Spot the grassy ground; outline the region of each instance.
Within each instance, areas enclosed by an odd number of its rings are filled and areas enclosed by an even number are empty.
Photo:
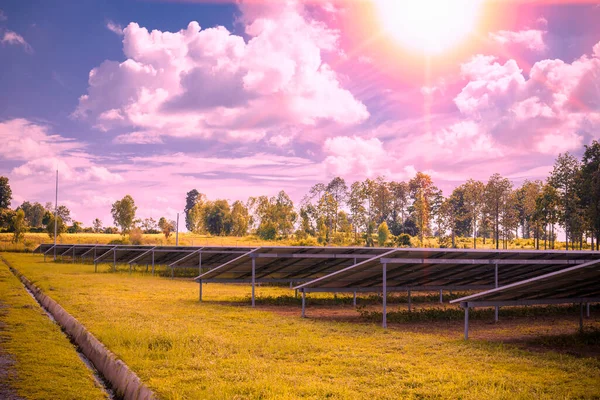
[[[262,240],[255,236],[250,235],[242,237],[224,237],[185,233],[179,233],[179,245],[230,246],[276,246],[319,245],[313,238],[301,241],[293,238],[269,241]],[[45,233],[26,233],[23,242],[16,244],[12,243],[13,233],[0,233],[0,251],[30,251],[42,243],[50,243],[54,241]],[[103,234],[84,233],[72,234],[64,233],[58,239],[58,243],[77,244],[104,244],[114,241],[119,241],[124,238],[119,234]],[[176,240],[174,235],[167,239],[161,234],[145,234],[142,238],[142,244],[153,245],[175,245]],[[535,249],[534,239],[517,239],[509,242],[508,249]],[[424,239],[422,246],[418,244],[418,239],[412,238],[412,247],[425,247],[436,248],[440,246],[437,238],[431,237]],[[473,238],[461,238],[456,239],[456,248],[473,248]],[[489,238],[484,243],[482,238],[477,238],[477,249],[494,249],[495,245]],[[342,245],[349,246],[364,246],[362,240],[356,243],[349,240]],[[564,250],[565,244],[557,241],[555,248]],[[544,249],[543,240],[540,244],[540,249]],[[584,249],[589,249],[589,245],[585,244]]]
[[[91,372],[79,358],[73,346],[61,332],[59,327],[50,320],[4,263],[0,260],[0,304],[3,308],[0,318],[2,325],[0,332],[0,347],[11,357],[13,364],[9,367],[12,373],[7,376],[7,383],[22,397],[28,399],[106,399],[103,391],[96,386]]]
[[[203,303],[197,302],[198,284],[184,280],[172,280],[139,273],[108,273],[108,267],[95,275],[90,265],[43,263],[40,256],[4,253],[4,257],[62,305],[123,360],[161,397],[172,399],[252,399],[333,398],[337,399],[458,398],[468,399],[509,398],[598,398],[600,394],[600,360],[595,357],[576,357],[544,348],[530,351],[526,347],[480,338],[498,336],[521,335],[534,343],[539,336],[558,331],[565,335],[564,341],[580,341],[575,334],[577,316],[560,316],[531,323],[529,319],[517,316],[496,326],[485,320],[473,320],[470,342],[462,341],[462,321],[393,323],[386,331],[373,322],[365,322],[345,298],[322,294],[308,306],[308,319],[300,319],[297,305],[276,305],[278,297],[291,293],[286,288],[258,287],[258,307],[253,309],[248,306],[249,287],[245,286],[212,284],[205,286]],[[406,308],[403,304],[389,306],[394,312]],[[586,323],[600,327],[598,318]]]

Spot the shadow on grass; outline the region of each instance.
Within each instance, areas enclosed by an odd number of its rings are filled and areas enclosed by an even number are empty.
[[[446,308],[438,307],[422,308],[411,311],[406,310],[392,311],[387,313],[387,322],[398,323],[426,321],[439,321],[460,320],[464,320],[464,310],[457,306]],[[501,318],[524,318],[554,316],[567,315],[579,315],[579,305],[572,305],[568,306],[541,306],[519,307],[507,307],[501,308],[499,314]],[[493,308],[470,309],[469,316],[469,320],[493,320],[495,312]],[[377,322],[381,321],[382,317],[382,312],[368,310],[360,306],[358,310],[363,320]],[[590,309],[596,312],[600,310],[600,305],[590,305]]]
[[[596,327],[585,327],[583,331],[578,331],[574,333],[569,333],[554,335],[541,335],[533,337],[519,338],[507,342],[527,350],[541,352],[553,351],[554,352],[563,353],[578,357],[589,357],[600,358],[600,328]]]

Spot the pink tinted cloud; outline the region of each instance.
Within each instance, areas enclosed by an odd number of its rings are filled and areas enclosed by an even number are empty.
[[[489,36],[492,41],[501,45],[517,45],[532,51],[539,52],[543,52],[547,50],[547,46],[545,42],[544,37],[547,32],[542,30],[534,29],[525,29],[527,30],[513,31],[509,31],[503,30],[496,32],[489,33]]]
[[[215,138],[221,140],[258,140],[265,136],[267,130],[283,129],[290,125],[313,126],[321,121],[331,121],[341,125],[355,124],[364,121],[369,115],[367,108],[342,86],[335,71],[322,58],[322,53],[336,51],[338,32],[327,28],[323,23],[310,19],[299,4],[283,2],[276,4],[241,6],[249,40],[232,34],[224,27],[201,29],[197,22],[191,22],[186,29],[174,33],[155,30],[151,32],[135,23],[130,23],[124,30],[123,49],[127,59],[123,62],[106,61],[90,72],[88,94],[81,96],[74,116],[92,121],[96,128],[106,131],[127,126],[137,133],[120,137],[117,142],[146,143],[148,137],[166,136]]]
[[[15,45],[22,46],[27,53],[33,53],[33,49],[25,39],[20,35],[13,31],[5,30],[0,41],[4,45]]]

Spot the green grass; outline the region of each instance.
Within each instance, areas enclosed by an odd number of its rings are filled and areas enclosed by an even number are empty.
[[[95,383],[91,372],[79,358],[74,348],[65,336],[61,333],[60,328],[47,317],[37,303],[29,295],[21,284],[4,263],[0,260],[0,302],[5,308],[0,316],[0,320],[5,325],[4,330],[0,332],[0,340],[5,351],[12,356],[14,363],[11,369],[17,374],[12,374],[8,382],[17,392],[19,396],[28,399],[105,399],[104,393]]]
[[[179,233],[179,244],[186,246],[248,246],[252,247],[263,246],[276,246],[319,245],[314,238],[303,240],[297,240],[293,238],[269,241],[262,240],[254,235],[250,235],[242,237],[226,237],[187,233]],[[12,243],[13,233],[0,233],[0,251],[31,251],[41,243],[51,243],[52,239],[45,233],[26,233],[21,243]],[[119,234],[106,234],[80,233],[74,234],[64,233],[58,239],[58,243],[73,244],[106,244],[113,241],[120,241],[124,237]],[[166,240],[163,234],[144,234],[142,238],[142,244],[149,245],[176,245],[175,234]],[[534,239],[517,239],[509,241],[508,249],[535,249]],[[418,246],[418,239],[413,237],[413,247],[420,247],[439,248],[438,238],[429,237],[424,239],[422,246]],[[473,239],[460,237],[456,239],[456,248],[473,248]],[[477,238],[477,249],[495,249],[495,244],[488,238],[484,244],[482,238]],[[342,245],[347,246],[364,246],[362,239],[356,243],[351,238]],[[557,242],[554,248],[564,250],[565,242]],[[584,249],[589,250],[589,245],[584,243]],[[540,249],[543,249],[543,242],[540,242]]]
[[[141,273],[109,273],[107,268],[95,274],[91,265],[43,263],[41,256],[4,253],[4,257],[78,319],[100,340],[121,358],[163,399],[324,399],[393,399],[404,398],[525,399],[600,398],[600,361],[596,358],[579,358],[551,351],[530,352],[514,346],[477,339],[478,334],[490,323],[473,320],[471,336],[476,340],[463,341],[461,322],[453,322],[450,330],[442,331],[435,321],[417,331],[409,324],[393,324],[386,331],[375,324],[317,318],[301,319],[299,307],[273,305],[273,299],[290,293],[289,289],[278,287],[258,287],[259,308],[254,309],[241,302],[251,292],[248,286],[211,284],[204,287],[204,303],[197,302],[198,284],[185,280],[172,280]],[[311,295],[311,299],[325,299],[333,295]],[[316,312],[317,307],[308,308],[308,316]],[[332,309],[349,306],[330,304]]]

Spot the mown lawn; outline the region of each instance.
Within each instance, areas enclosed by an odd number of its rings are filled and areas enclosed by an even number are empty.
[[[103,391],[96,385],[91,372],[84,364],[67,338],[63,335],[58,326],[49,319],[35,301],[26,291],[18,279],[13,275],[5,264],[0,259],[0,322],[2,326],[0,333],[1,346],[12,360],[7,383],[24,399],[103,399],[107,398]]]
[[[393,324],[386,331],[374,323],[316,318],[301,319],[299,313],[279,313],[276,306],[262,306],[252,309],[245,303],[229,301],[244,299],[250,291],[246,286],[210,284],[205,287],[203,304],[197,301],[198,285],[190,281],[166,279],[145,274],[109,273],[107,268],[95,274],[91,265],[43,263],[41,256],[3,252],[4,257],[76,317],[127,364],[163,399],[263,399],[324,398],[347,399],[450,398],[476,399],[505,398],[598,398],[600,394],[600,360],[596,358],[580,358],[553,352],[531,352],[509,345],[481,340],[463,341],[461,328],[449,332],[437,329],[435,321],[418,330],[411,329],[409,324]],[[258,298],[289,294],[289,289],[262,287],[257,289]]]

